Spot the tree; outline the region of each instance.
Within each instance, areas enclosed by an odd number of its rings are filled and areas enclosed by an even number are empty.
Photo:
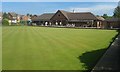
[[[108,14],[103,14],[103,16],[102,17],[106,19],[111,18],[113,17],[111,16],[106,15]]]
[[[95,15],[98,17],[99,17],[99,15]]]
[[[117,6],[114,11],[114,15],[112,15],[116,18],[120,18],[120,6]]]
[[[9,17],[7,13],[5,11],[3,14],[3,19],[9,19]]]
[[[32,15],[35,17],[37,17],[37,15]]]
[[[107,14],[103,14],[103,16],[102,17],[106,19],[107,17],[108,19],[108,15]]]
[[[31,17],[34,15],[30,14],[30,18]]]
[[[31,14],[27,13],[27,17],[28,16]]]

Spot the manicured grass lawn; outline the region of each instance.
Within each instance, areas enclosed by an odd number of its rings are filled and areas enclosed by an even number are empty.
[[[96,62],[100,57],[106,49],[112,40],[112,38],[118,33],[114,30],[105,30],[87,29],[75,29],[59,28],[55,28],[39,27],[21,26],[8,26],[4,27],[3,28],[3,36],[2,40],[3,46],[3,70],[81,70],[90,69],[94,66]]]
[[[2,71],[2,27],[0,26],[0,71]],[[1,24],[0,24],[1,25]]]

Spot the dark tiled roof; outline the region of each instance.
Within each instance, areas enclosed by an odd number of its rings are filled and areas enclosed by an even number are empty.
[[[90,12],[81,12],[77,13],[69,12],[62,10],[57,10],[59,11],[69,20],[98,20],[98,18]],[[39,16],[32,19],[33,21],[46,20],[50,20],[51,19],[54,14],[55,16],[55,13],[46,13],[44,14],[43,14]]]
[[[33,21],[46,20],[50,20],[51,18],[55,13],[47,13],[43,14],[32,19]]]
[[[13,17],[17,17],[17,14],[14,12],[10,12],[7,14],[9,14]]]
[[[68,19],[69,19],[68,14],[72,13],[70,12],[69,12],[62,10],[57,10],[59,11]]]
[[[120,18],[109,18],[104,21],[106,21],[110,22],[115,21],[120,21]]]
[[[89,12],[84,12],[86,13],[69,13],[68,15],[68,19],[71,20],[97,20],[97,19],[93,14]]]
[[[62,10],[57,10],[59,11],[69,20],[97,20],[98,18],[90,12],[79,12],[77,13],[69,12]]]
[[[97,19],[102,21],[106,20],[102,17],[100,16],[97,16]]]
[[[0,12],[0,17],[2,17],[2,12]]]

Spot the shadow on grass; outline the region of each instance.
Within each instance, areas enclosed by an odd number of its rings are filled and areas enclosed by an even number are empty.
[[[105,49],[96,50],[89,52],[84,53],[80,56],[78,58],[82,64],[83,63],[84,63],[83,67],[86,67],[84,68],[88,70],[92,70],[92,69],[101,57],[105,52],[107,50],[104,48]]]
[[[112,44],[116,38],[116,36],[117,38],[120,33],[120,30],[115,30],[119,33],[115,35],[111,40],[111,42],[110,42],[108,47],[106,48],[101,48],[101,49],[88,52],[84,53],[80,56],[78,58],[82,64],[83,63],[84,63],[83,68],[84,66],[86,70],[87,68],[88,72],[92,70],[93,68],[97,63],[103,55]]]

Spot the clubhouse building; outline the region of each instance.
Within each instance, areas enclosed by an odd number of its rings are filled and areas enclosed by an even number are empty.
[[[95,28],[93,27],[98,28],[104,28],[103,22],[104,20],[104,18],[95,16],[95,15],[90,12],[69,12],[61,10],[59,10],[55,13],[46,13],[36,17],[32,19],[32,22],[37,24],[35,25],[46,26],[58,26],[73,27],[90,27]]]
[[[119,28],[120,30],[120,18],[112,18],[104,20],[104,24],[103,22],[105,28],[109,29],[107,28],[109,28],[113,29],[111,28]]]
[[[116,18],[104,19],[103,17],[97,16],[96,16],[90,12],[69,12],[61,10],[59,10],[55,13],[45,13],[39,16],[32,18],[32,22],[36,24],[36,25],[43,26],[50,26],[65,27],[74,27],[89,28],[103,28],[108,29],[119,28],[120,30],[120,18]]]

